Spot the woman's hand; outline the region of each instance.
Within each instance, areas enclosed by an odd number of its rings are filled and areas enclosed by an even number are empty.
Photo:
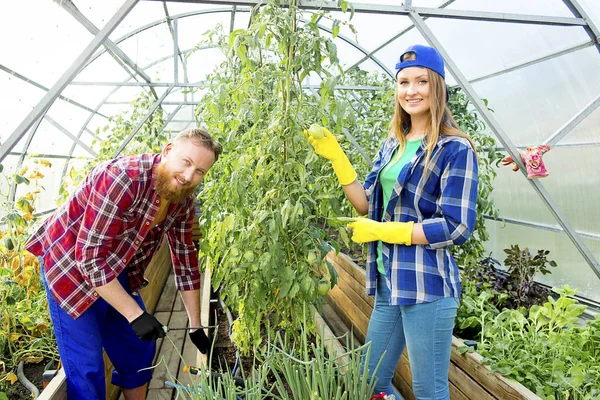
[[[321,128],[324,137],[319,138],[318,135],[311,135],[306,129],[304,132],[305,136],[314,149],[317,154],[331,161],[335,173],[341,185],[349,185],[357,179],[357,175],[353,167],[333,134],[325,128]]]

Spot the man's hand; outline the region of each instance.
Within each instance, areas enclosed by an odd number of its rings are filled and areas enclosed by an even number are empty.
[[[412,244],[412,237],[414,222],[379,222],[366,218],[357,218],[347,226],[353,230],[352,240],[357,243],[362,243],[376,241],[380,240],[387,243],[396,244],[403,244],[409,246]]]
[[[348,185],[355,181],[357,177],[357,175],[353,167],[333,134],[325,128],[321,128],[324,136],[321,139],[310,135],[305,129],[304,132],[305,136],[314,149],[317,154],[331,161],[335,173],[341,185]]]
[[[165,332],[161,323],[152,315],[144,311],[141,315],[131,322],[130,324],[132,328],[138,337],[142,340],[155,340],[161,338],[165,336]]]
[[[209,339],[205,334],[203,329],[197,329],[197,330],[189,333],[190,338],[194,344],[202,354],[206,354],[209,349],[210,349],[211,343]]]

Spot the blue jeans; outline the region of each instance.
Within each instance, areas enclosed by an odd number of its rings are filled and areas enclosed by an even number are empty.
[[[392,380],[397,365],[406,344],[413,379],[412,386],[415,397],[419,400],[449,400],[448,373],[452,343],[452,332],[458,306],[458,299],[451,297],[432,302],[405,306],[389,306],[390,293],[384,275],[378,274],[375,304],[368,328],[366,342],[371,342],[371,352],[368,364],[369,371],[373,371],[385,351],[385,355],[376,374],[378,379],[374,389],[376,394],[383,392],[395,394],[398,400],[403,398],[393,389]]]
[[[67,383],[67,395],[69,400],[106,400],[106,385],[102,350],[104,349],[115,368],[112,375],[112,383],[123,388],[136,388],[145,384],[151,380],[152,370],[138,371],[152,366],[156,348],[156,341],[142,341],[136,335],[126,319],[104,300],[100,298],[78,318],[74,319],[61,308],[50,293],[43,268],[43,261],[39,256],[42,279],[46,290],[50,314],[53,324],[60,357],[65,371]],[[129,294],[130,292],[127,274],[124,270],[117,279]],[[142,310],[146,310],[140,295],[132,295]]]

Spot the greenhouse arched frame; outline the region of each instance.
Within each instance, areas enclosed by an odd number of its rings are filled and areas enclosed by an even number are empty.
[[[363,39],[362,31],[354,38],[342,31],[336,40],[342,52],[348,48],[346,69],[361,65],[392,77],[392,62],[407,37],[417,36],[416,40],[436,47],[445,58],[450,84],[460,86],[503,148],[525,172],[517,149],[530,145],[547,144],[558,152],[580,150],[584,155],[579,159],[589,163],[599,143],[597,130],[589,128],[597,123],[600,94],[597,71],[600,50],[597,5],[577,1],[535,2],[524,7],[512,1],[502,5],[455,0],[434,4],[430,1],[406,1],[401,5],[391,5],[377,2],[353,4],[355,19],[369,30],[369,25],[391,32]],[[5,117],[5,128],[0,149],[0,161],[16,169],[20,167],[28,152],[68,160],[83,153],[94,156],[90,143],[96,135],[95,130],[111,113],[110,109],[119,109],[129,104],[127,97],[143,88],[152,94],[155,103],[120,147],[121,151],[157,108],[166,110],[165,130],[177,132],[195,124],[192,108],[197,104],[189,90],[203,87],[202,79],[190,79],[186,56],[193,48],[182,48],[183,35],[190,36],[192,20],[205,22],[213,16],[228,25],[229,31],[248,23],[251,9],[260,3],[253,1],[128,1],[121,5],[116,2],[100,6],[66,0],[50,5],[72,18],[72,23],[84,28],[91,40],[81,39],[79,47],[87,43],[72,62],[60,75],[33,77],[6,59],[0,66],[3,82],[11,81],[11,86],[38,89],[17,111]],[[563,210],[574,203],[561,196],[559,201],[555,200],[559,185],[548,190],[540,180],[523,180],[510,175],[502,185],[511,186],[518,180],[519,191],[503,192],[502,196],[535,198],[537,216],[526,218],[527,212],[501,211],[502,220],[514,229],[568,239],[570,247],[576,249],[577,257],[571,250],[565,260],[589,266],[582,281],[589,282],[591,274],[600,277],[599,251],[598,214],[574,218]],[[568,90],[579,94],[576,107],[560,113],[561,122],[553,121],[552,129],[530,128],[525,139],[512,132],[514,128],[489,110],[481,99],[490,97],[490,108],[498,107],[487,93],[502,87],[501,82],[523,79],[538,68],[551,76],[559,68],[551,63],[562,63],[570,68],[577,79]],[[482,39],[470,44],[471,37],[459,35],[476,32],[497,39],[510,29],[516,30],[512,37],[529,34],[533,43],[548,34],[548,42],[561,35],[567,44],[548,43],[542,51],[531,51],[540,43],[535,44],[519,58],[507,62],[502,58],[514,56],[510,51],[496,55],[497,59],[479,67],[464,65],[482,57],[472,57],[483,49],[482,45],[495,47]],[[171,52],[159,46],[160,58],[146,53],[142,66],[138,56],[129,51],[127,43],[138,40],[140,35],[158,35],[159,29],[162,36],[167,30],[170,37],[160,39],[171,43]],[[43,153],[30,148],[46,134],[62,135],[71,144],[67,151]],[[118,76],[125,72],[123,79],[86,79],[84,72],[108,57],[112,60],[111,75]],[[300,8],[339,11],[339,4],[331,2],[300,2]],[[57,102],[64,107],[76,110],[81,124],[64,123],[65,110],[58,110]],[[103,92],[98,101],[78,100],[91,87]],[[167,71],[170,79],[160,80],[151,75],[158,66]],[[597,284],[584,290],[585,295],[598,301]],[[587,201],[577,197],[589,209],[599,196],[592,190]],[[341,86],[336,90],[363,91],[377,88]],[[105,24],[100,28],[95,14],[100,8]],[[39,208],[41,215],[53,209],[48,198],[47,209]],[[327,23],[318,25],[323,31],[332,32]],[[592,189],[598,177],[588,175]],[[502,113],[515,112],[502,103]],[[397,21],[398,28],[380,28]],[[305,89],[310,90],[319,86],[306,82]],[[57,29],[58,40],[67,27]],[[201,48],[199,53],[211,52],[209,47]],[[580,136],[571,143],[564,140],[574,136]],[[563,85],[569,85],[569,76],[565,76]],[[501,226],[490,217],[491,226]],[[16,195],[14,186],[11,191],[11,200]],[[454,50],[464,41],[463,50]],[[12,97],[15,91],[2,91]],[[133,13],[136,21],[127,21]],[[563,281],[574,274],[564,274]],[[78,93],[72,99],[68,92]],[[546,93],[541,89],[537,97]],[[503,102],[509,94],[502,94]]]

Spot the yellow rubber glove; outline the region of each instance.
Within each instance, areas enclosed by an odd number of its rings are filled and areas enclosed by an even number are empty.
[[[381,240],[382,242],[394,244],[401,244],[409,246],[412,244],[412,235],[414,222],[379,222],[366,218],[358,218],[347,226],[353,230],[352,240],[357,243],[363,243]]]
[[[337,141],[334,135],[330,131],[325,128],[321,128],[325,137],[318,139],[310,136],[306,130],[304,130],[304,134],[309,142],[314,148],[317,154],[331,161],[332,166],[340,184],[343,185],[349,185],[357,179],[357,175],[349,160]]]

